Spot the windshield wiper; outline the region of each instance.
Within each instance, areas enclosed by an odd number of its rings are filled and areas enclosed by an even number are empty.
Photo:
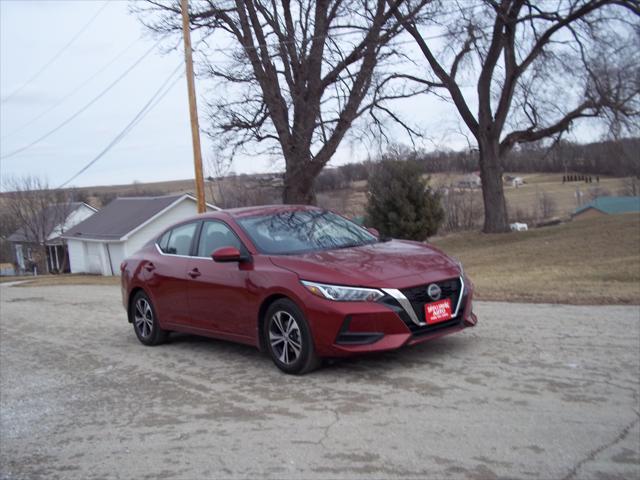
[[[337,249],[341,249],[357,247],[365,245],[365,243],[350,243],[346,244],[335,247]]]

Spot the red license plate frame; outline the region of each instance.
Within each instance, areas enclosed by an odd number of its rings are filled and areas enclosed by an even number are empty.
[[[450,320],[453,316],[451,299],[447,298],[435,302],[429,303],[424,305],[425,320],[428,325],[432,325]]]

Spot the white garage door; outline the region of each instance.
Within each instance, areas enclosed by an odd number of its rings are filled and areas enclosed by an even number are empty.
[[[103,274],[102,268],[101,251],[104,246],[100,243],[96,242],[85,242],[86,255],[85,253],[87,273],[99,274]]]

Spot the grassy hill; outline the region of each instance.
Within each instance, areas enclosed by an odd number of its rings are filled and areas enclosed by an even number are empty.
[[[461,260],[468,274],[475,284],[478,298],[485,300],[497,300],[581,304],[640,304],[640,215],[636,213],[576,221],[558,226],[505,234],[464,233],[435,239],[433,243]]]

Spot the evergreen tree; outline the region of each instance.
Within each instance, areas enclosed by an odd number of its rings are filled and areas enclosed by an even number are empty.
[[[378,229],[381,235],[389,237],[423,241],[437,232],[444,219],[444,212],[440,200],[440,195],[429,188],[427,182],[422,177],[422,168],[414,161],[406,161],[390,159],[384,159],[376,165],[369,179],[369,186],[366,224]]]

